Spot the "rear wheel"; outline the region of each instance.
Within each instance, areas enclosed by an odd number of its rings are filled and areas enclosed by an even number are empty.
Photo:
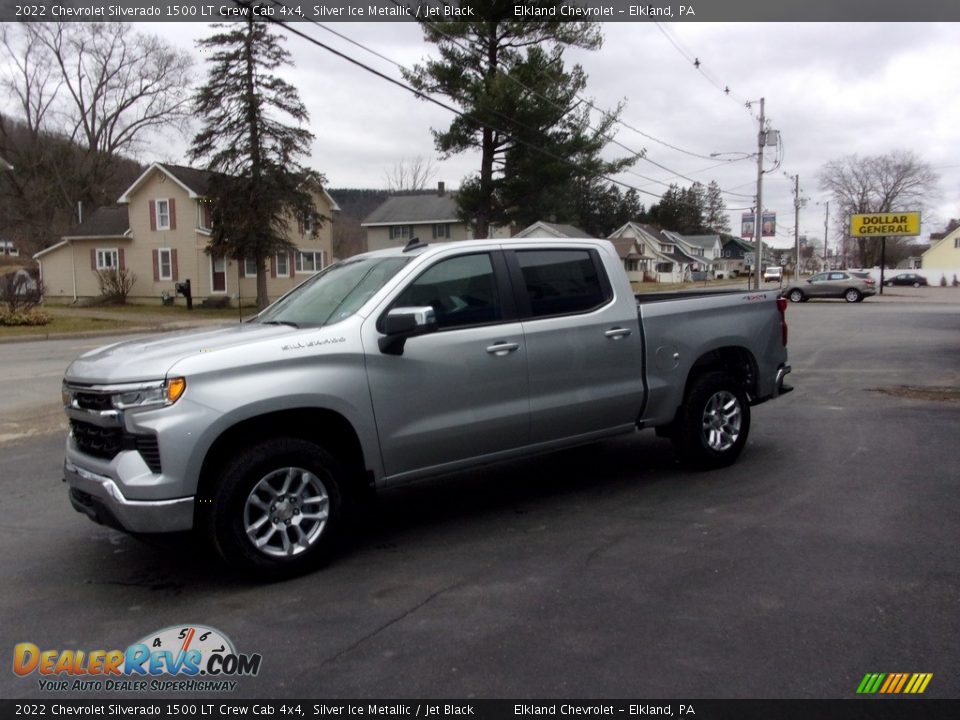
[[[859,302],[862,298],[862,294],[858,290],[854,288],[850,288],[844,292],[843,296],[846,302],[850,303],[854,303]]]
[[[336,459],[324,449],[312,443],[294,438],[277,438],[266,440],[243,451],[225,464],[211,497],[206,528],[215,550],[229,566],[261,580],[274,580],[292,576],[313,568],[328,556],[333,547],[342,523],[345,474]]]
[[[694,469],[710,469],[728,466],[736,460],[746,443],[750,426],[750,408],[746,394],[740,383],[730,374],[720,371],[710,371],[695,379],[689,389],[686,400],[675,422],[672,439],[678,460],[685,465]]]
[[[796,303],[802,302],[804,299],[804,293],[798,289],[794,289],[789,292],[787,296],[790,301]]]

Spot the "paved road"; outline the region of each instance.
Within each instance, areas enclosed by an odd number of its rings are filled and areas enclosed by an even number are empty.
[[[794,304],[788,311],[796,392],[755,409],[751,442],[737,466],[709,474],[686,474],[675,465],[668,444],[649,433],[391,492],[336,563],[312,575],[282,584],[257,586],[226,576],[187,545],[157,548],[93,524],[69,509],[59,477],[62,437],[46,434],[2,446],[6,510],[0,521],[0,651],[27,640],[44,648],[119,649],[159,628],[194,621],[224,630],[242,652],[263,653],[262,673],[239,683],[238,697],[850,697],[866,672],[933,672],[929,697],[960,697],[960,563],[956,551],[960,522],[956,509],[956,435],[960,419],[960,305],[905,299],[899,302]],[[42,697],[36,683],[0,672],[0,697]]]

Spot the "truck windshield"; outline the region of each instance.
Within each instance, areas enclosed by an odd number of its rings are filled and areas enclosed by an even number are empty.
[[[259,314],[254,322],[277,324],[287,324],[297,326],[321,326],[336,323],[354,313],[410,260],[406,257],[361,257],[335,263],[282,298]]]

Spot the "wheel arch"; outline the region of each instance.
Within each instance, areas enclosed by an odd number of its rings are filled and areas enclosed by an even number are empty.
[[[199,478],[197,498],[209,497],[218,470],[238,447],[246,447],[268,438],[291,437],[320,445],[336,456],[346,470],[351,489],[362,493],[372,488],[372,474],[368,473],[361,443],[354,427],[343,415],[331,410],[315,408],[301,408],[269,412],[242,420],[224,430],[212,443],[203,460]],[[197,503],[197,511],[202,510],[201,503]]]
[[[758,364],[752,352],[742,346],[727,346],[712,350],[700,356],[692,365],[686,379],[683,396],[683,403],[688,398],[690,389],[699,376],[709,371],[723,371],[735,378],[742,385],[750,400],[757,395]]]

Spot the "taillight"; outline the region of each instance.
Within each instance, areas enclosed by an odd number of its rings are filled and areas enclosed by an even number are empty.
[[[870,279],[866,279],[865,282],[868,286],[872,286],[876,284],[876,283],[874,280]]]
[[[781,319],[782,343],[785,348],[788,342],[788,327],[785,318],[785,314],[788,302],[785,297],[777,297],[777,306],[779,313],[780,311]]]

